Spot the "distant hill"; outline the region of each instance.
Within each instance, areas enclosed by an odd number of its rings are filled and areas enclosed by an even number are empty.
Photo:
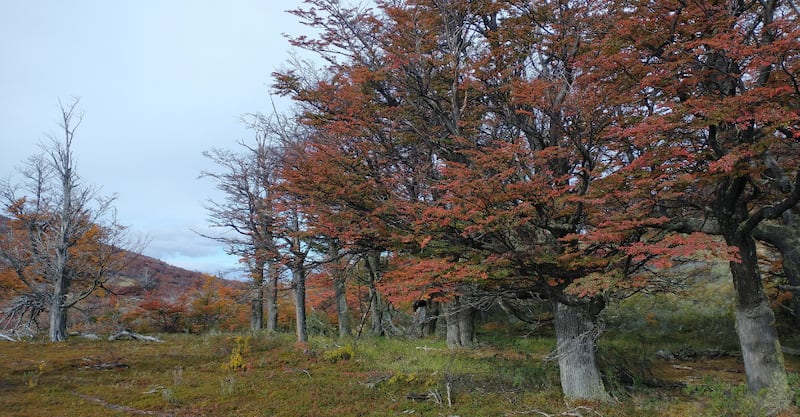
[[[153,291],[163,296],[178,295],[202,286],[208,275],[200,272],[192,271],[177,267],[155,258],[139,254],[129,253],[126,265],[120,273],[118,278],[112,280],[109,286],[122,295],[127,294],[137,294],[146,291]],[[235,288],[246,288],[246,283],[239,281],[223,279],[225,285]],[[5,230],[9,221],[7,217],[0,216],[0,232]]]
[[[129,261],[125,267],[120,273],[120,277],[111,285],[125,293],[127,289],[136,289],[153,290],[164,295],[171,294],[180,294],[200,287],[205,282],[207,275],[199,272],[187,270],[167,263],[155,258],[143,255],[129,254]]]

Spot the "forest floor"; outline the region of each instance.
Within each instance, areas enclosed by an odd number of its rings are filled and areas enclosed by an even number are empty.
[[[568,402],[560,394],[557,365],[548,358],[556,343],[545,328],[525,335],[511,334],[511,328],[493,328],[481,331],[479,348],[452,352],[438,339],[369,339],[345,342],[315,336],[308,344],[296,345],[289,335],[165,335],[162,342],[88,340],[74,336],[64,343],[28,342],[0,342],[0,416],[8,416],[348,416],[743,416],[768,414],[770,404],[759,404],[745,393],[742,362],[737,352],[643,337],[617,331],[603,335],[599,352],[607,386],[615,398],[613,403]],[[786,356],[793,391],[800,396],[800,358]],[[800,415],[797,397],[792,408],[780,415]]]

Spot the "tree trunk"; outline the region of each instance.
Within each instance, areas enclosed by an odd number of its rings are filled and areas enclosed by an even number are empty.
[[[422,301],[421,303],[419,302],[415,303],[415,305],[412,324],[409,330],[409,336],[415,338],[420,338],[426,336],[426,330],[428,311],[426,302]]]
[[[344,267],[340,257],[340,251],[338,241],[334,239],[330,242],[329,251],[330,262],[333,278],[334,298],[337,315],[338,329],[340,338],[346,338],[351,336],[351,327],[349,314],[346,295],[346,275],[344,271]]]
[[[383,309],[380,295],[375,287],[374,283],[370,282],[369,286],[370,302],[371,333],[376,336],[380,336],[384,335],[383,320]]]
[[[352,332],[351,329],[349,313],[346,296],[346,277],[342,273],[337,271],[334,278],[334,292],[338,323],[339,335],[340,338],[350,337]]]
[[[383,305],[382,298],[377,290],[376,285],[379,280],[381,275],[380,268],[380,251],[373,250],[368,253],[366,260],[369,273],[369,282],[368,286],[370,298],[370,307],[371,329],[372,334],[376,336],[384,335],[385,331],[383,324]]]
[[[263,326],[263,295],[264,273],[265,264],[261,264],[256,266],[252,272],[253,278],[252,276],[253,282],[251,283],[250,294],[251,307],[250,326],[251,331],[259,331]]]
[[[436,330],[437,326],[438,318],[440,314],[440,303],[437,301],[430,301],[428,309],[428,316],[426,330],[425,328],[426,335],[431,336],[436,334]]]
[[[596,313],[591,310],[592,306],[588,305],[571,306],[556,301],[554,318],[557,344],[557,353],[562,390],[565,397],[576,399],[585,399],[606,401],[610,399],[603,385],[596,358],[597,339],[601,333],[596,324]]]
[[[307,330],[306,307],[305,271],[304,265],[296,263],[290,266],[293,278],[293,286],[295,302],[296,322],[296,331],[297,341],[302,343],[307,342]]]
[[[273,265],[269,265],[267,270],[268,272],[266,294],[265,294],[267,314],[267,320],[266,329],[268,333],[273,333],[277,331],[278,317],[277,294],[278,296],[278,275]]]
[[[251,289],[251,308],[250,327],[251,331],[256,331],[260,330],[263,326],[263,307],[262,287],[259,285]]]
[[[64,304],[66,296],[66,287],[64,277],[56,279],[49,310],[49,335],[50,341],[55,342],[66,341],[67,310]]]
[[[760,275],[757,266],[757,259],[755,241],[750,237],[736,233],[725,235],[729,245],[737,247],[739,251],[739,261],[732,261],[730,265],[737,299],[736,308],[736,327],[741,347],[748,388],[751,394],[763,394],[769,402],[779,408],[784,408],[789,404],[790,394],[782,353],[775,326],[775,317],[764,292]]]
[[[466,348],[472,348],[476,342],[475,327],[475,309],[468,303],[464,297],[457,297],[449,302],[441,304],[444,314],[446,325],[446,341],[449,349]]]

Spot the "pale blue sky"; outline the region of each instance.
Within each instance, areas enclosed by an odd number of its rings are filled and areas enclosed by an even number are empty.
[[[236,148],[236,141],[253,137],[240,121],[241,114],[273,111],[269,96],[270,74],[288,60],[291,48],[282,34],[300,35],[306,28],[284,10],[296,8],[301,1],[235,0],[226,1],[174,0],[121,0],[107,1],[69,0],[6,0],[0,2],[0,178],[12,175],[16,166],[38,151],[37,144],[58,127],[58,97],[66,102],[77,95],[85,115],[75,139],[80,175],[89,183],[102,187],[104,194],[118,193],[117,206],[122,223],[129,225],[134,235],[149,235],[151,242],[144,253],[176,265],[209,273],[226,272],[237,266],[236,259],[225,256],[221,246],[196,235],[190,229],[206,231],[205,199],[215,196],[212,182],[197,178],[201,170],[211,168],[200,152],[211,147]],[[288,105],[283,101],[277,101],[281,109]]]

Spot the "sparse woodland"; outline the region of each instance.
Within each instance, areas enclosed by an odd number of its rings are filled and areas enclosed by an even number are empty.
[[[134,391],[155,386],[163,402],[85,391],[77,397],[104,408],[161,415],[603,415],[795,415],[798,411],[800,323],[800,12],[794,0],[719,1],[379,1],[371,8],[332,0],[309,0],[291,14],[309,27],[308,35],[289,37],[292,46],[312,55],[315,61],[293,60],[274,73],[273,93],[292,98],[291,113],[247,116],[255,139],[205,153],[217,168],[200,174],[225,196],[207,203],[210,222],[220,233],[209,236],[241,259],[248,282],[235,284],[207,275],[183,291],[164,291],[167,276],[141,266],[130,253],[112,262],[105,239],[119,234],[96,221],[88,207],[68,218],[70,183],[62,181],[60,204],[31,209],[42,197],[5,192],[0,284],[4,290],[1,331],[13,340],[50,328],[50,341],[64,341],[68,322],[76,332],[192,333],[164,338],[188,352],[168,357],[173,380],[153,369],[152,380],[130,379]],[[120,362],[133,369],[159,347],[132,342],[115,354],[93,354],[86,365],[93,373]],[[75,235],[55,235],[54,260],[41,256],[49,226],[64,218]],[[293,410],[267,380],[276,378],[304,387]],[[29,391],[42,384],[51,370],[30,370],[15,362],[9,371],[29,375]],[[93,305],[80,321],[55,318],[53,311],[83,305]],[[54,141],[50,152],[69,151],[71,108],[64,111],[66,143]],[[212,393],[207,379],[185,376],[215,371]],[[362,401],[384,404],[386,408],[363,408]],[[84,349],[93,342],[68,342]]]

